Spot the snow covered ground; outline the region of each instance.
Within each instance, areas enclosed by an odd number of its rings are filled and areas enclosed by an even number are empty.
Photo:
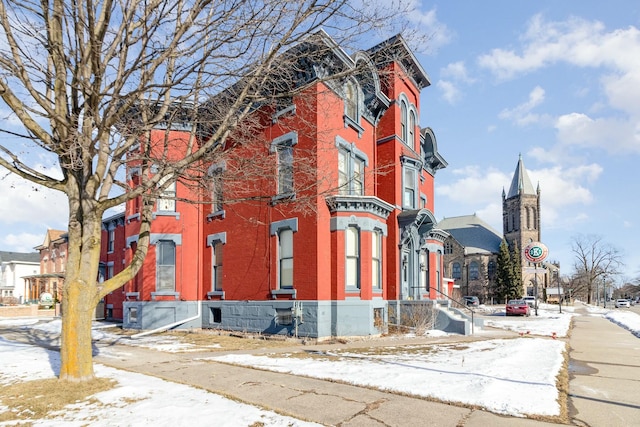
[[[515,339],[485,339],[480,341],[418,345],[352,350],[335,350],[302,358],[289,354],[250,355],[240,354],[216,356],[212,360],[313,377],[337,379],[344,382],[429,397],[440,400],[481,406],[493,412],[516,416],[533,415],[559,415],[559,409],[556,377],[562,365],[566,346],[562,340],[553,337],[566,337],[574,310],[567,306],[560,315],[557,306],[542,306],[537,315],[526,318],[507,318],[497,311],[488,317],[487,325],[517,332]],[[119,425],[125,425],[133,413],[137,421],[144,418],[145,424],[176,425],[187,419],[192,426],[206,425],[212,419],[220,420],[217,425],[234,426],[258,423],[268,426],[306,426],[311,424],[248,405],[242,404],[202,390],[96,364],[96,375],[115,379],[118,383],[113,389],[95,395],[96,403],[84,402],[75,404],[45,420],[31,420],[33,425],[64,426],[86,425],[89,419],[92,426],[113,425],[113,420],[124,420]],[[0,385],[37,378],[54,378],[60,369],[58,353],[34,346],[11,342],[0,338],[0,358],[2,365]],[[589,315],[602,316],[640,336],[640,316],[630,311],[621,309],[604,309],[590,306],[588,310]],[[193,350],[193,346],[160,336],[148,336],[135,340],[119,340],[119,343],[144,346],[161,351],[181,352]],[[41,319],[0,319],[0,324],[56,332],[60,331],[60,321],[37,322]],[[94,330],[94,340],[116,340],[116,335],[104,328]],[[196,415],[189,408],[197,405],[200,409]],[[10,422],[0,422],[1,426],[19,424]],[[0,413],[7,409],[2,405],[0,392]],[[135,401],[122,398],[137,396]]]

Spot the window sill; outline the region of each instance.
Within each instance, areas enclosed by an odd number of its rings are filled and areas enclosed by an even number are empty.
[[[140,294],[139,292],[127,292],[125,295],[126,300],[139,300]]]
[[[138,221],[140,220],[140,213],[136,213],[131,215],[130,215],[126,217],[127,223],[129,223],[135,220]]]
[[[156,301],[157,297],[172,297],[176,300],[178,300],[180,295],[179,292],[151,292],[151,299]]]
[[[358,132],[358,136],[361,137],[364,131],[364,128],[360,126],[357,122],[350,117],[344,114],[343,118],[344,120],[344,124],[345,128],[349,127],[357,131]]]
[[[175,217],[176,221],[180,219],[180,214],[179,212],[171,211],[157,211],[153,213],[153,217],[154,219],[158,216],[171,216]]]
[[[293,299],[296,299],[296,295],[297,295],[296,289],[279,289],[275,290],[271,290],[271,295],[273,299],[277,299],[279,295],[280,296],[290,296],[292,300]]]
[[[214,219],[224,219],[225,217],[225,210],[218,210],[220,211],[215,211],[208,214],[206,218],[208,222],[212,221]]]
[[[296,194],[297,193],[294,192],[290,193],[284,193],[273,196],[271,200],[271,204],[273,205],[289,201],[292,201],[296,199]]]
[[[212,299],[212,297],[220,297],[221,301],[225,299],[225,292],[223,291],[212,291],[207,293],[207,297],[208,299]]]

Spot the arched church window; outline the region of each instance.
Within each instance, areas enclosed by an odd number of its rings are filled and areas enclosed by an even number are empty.
[[[479,267],[477,262],[476,261],[472,261],[469,266],[469,279],[472,280],[478,280],[479,278]]]

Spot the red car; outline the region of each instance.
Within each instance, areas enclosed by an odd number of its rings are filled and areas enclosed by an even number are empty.
[[[526,301],[522,300],[509,300],[506,306],[506,316],[519,315],[530,316],[530,308]]]

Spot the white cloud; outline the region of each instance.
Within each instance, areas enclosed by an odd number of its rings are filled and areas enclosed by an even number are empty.
[[[545,90],[539,86],[536,86],[530,93],[527,101],[511,109],[503,109],[498,116],[500,119],[512,121],[519,126],[524,126],[550,120],[549,116],[537,114],[531,112],[534,108],[542,104],[545,99]]]
[[[627,152],[640,154],[640,123],[632,120],[616,118],[598,118],[594,119],[582,113],[570,113],[557,118],[555,125],[558,142],[562,145],[566,146],[587,147],[596,148],[619,154]]]
[[[412,23],[415,28],[419,28],[420,32],[424,34],[426,38],[426,42],[419,49],[425,53],[435,52],[440,48],[448,44],[454,36],[453,32],[443,23],[438,20],[436,7],[426,11],[421,10],[421,1],[417,0],[411,2],[410,12],[407,16],[408,20]]]
[[[466,206],[477,206],[495,201],[497,194],[499,195],[502,188],[506,188],[509,185],[511,177],[498,170],[491,168],[488,170],[480,166],[467,166],[467,167],[453,170],[453,174],[459,179],[449,184],[440,184],[435,188],[439,196],[443,196]]]
[[[475,79],[471,78],[468,73],[464,62],[460,61],[459,62],[451,63],[440,70],[440,75],[442,79],[438,81],[436,85],[442,93],[442,97],[450,104],[456,104],[462,97],[462,93],[460,89],[461,85],[469,85],[474,83]]]
[[[450,104],[455,104],[461,97],[461,93],[457,86],[453,82],[445,80],[440,80],[435,84],[442,93],[443,99]]]
[[[45,237],[46,229],[42,229],[42,233],[36,234],[23,232],[16,234],[8,234],[3,236],[0,240],[0,244],[3,249],[7,248],[11,248],[11,251],[18,252],[35,252],[34,248],[43,243]]]
[[[448,65],[440,70],[440,74],[444,77],[449,77],[461,82],[470,83],[474,83],[475,79],[471,78],[468,73],[467,69],[463,61],[459,61],[457,62],[448,64]]]
[[[34,184],[10,174],[0,181],[0,227],[5,228],[9,225],[21,223],[41,225],[44,233],[47,227],[58,228],[66,224],[68,211],[67,198],[63,193],[51,190]]]
[[[478,58],[479,65],[489,70],[500,79],[508,79],[560,63],[582,68],[589,68],[602,73],[599,80],[607,105],[597,102],[589,108],[591,117],[582,112],[570,112],[560,115],[554,120],[559,142],[564,150],[588,147],[602,149],[614,154],[640,153],[640,105],[637,101],[640,97],[640,30],[634,26],[608,31],[602,23],[573,17],[565,21],[551,22],[544,19],[542,15],[536,15],[528,22],[526,30],[520,39],[521,47],[512,49],[496,49]],[[547,120],[549,116],[535,114],[530,111],[544,99],[544,92],[540,88],[541,94],[531,94],[528,102],[514,108],[502,110],[500,118],[512,120],[519,126]],[[585,86],[575,91],[576,96],[584,96],[592,91]]]
[[[551,168],[528,170],[529,176],[534,186],[540,185],[541,193],[541,202],[544,206],[544,214],[541,218],[544,228],[556,228],[561,220],[570,219],[577,222],[585,219],[582,213],[577,211],[577,207],[590,205],[593,201],[593,195],[588,186],[597,181],[603,171],[602,167],[596,163],[571,167],[556,166]],[[437,197],[450,199],[458,208],[461,215],[474,212],[500,232],[502,228],[502,206],[499,202],[502,189],[508,189],[512,178],[512,172],[504,173],[495,169],[486,170],[479,166],[471,166],[452,171],[456,178],[453,182],[436,186]]]

